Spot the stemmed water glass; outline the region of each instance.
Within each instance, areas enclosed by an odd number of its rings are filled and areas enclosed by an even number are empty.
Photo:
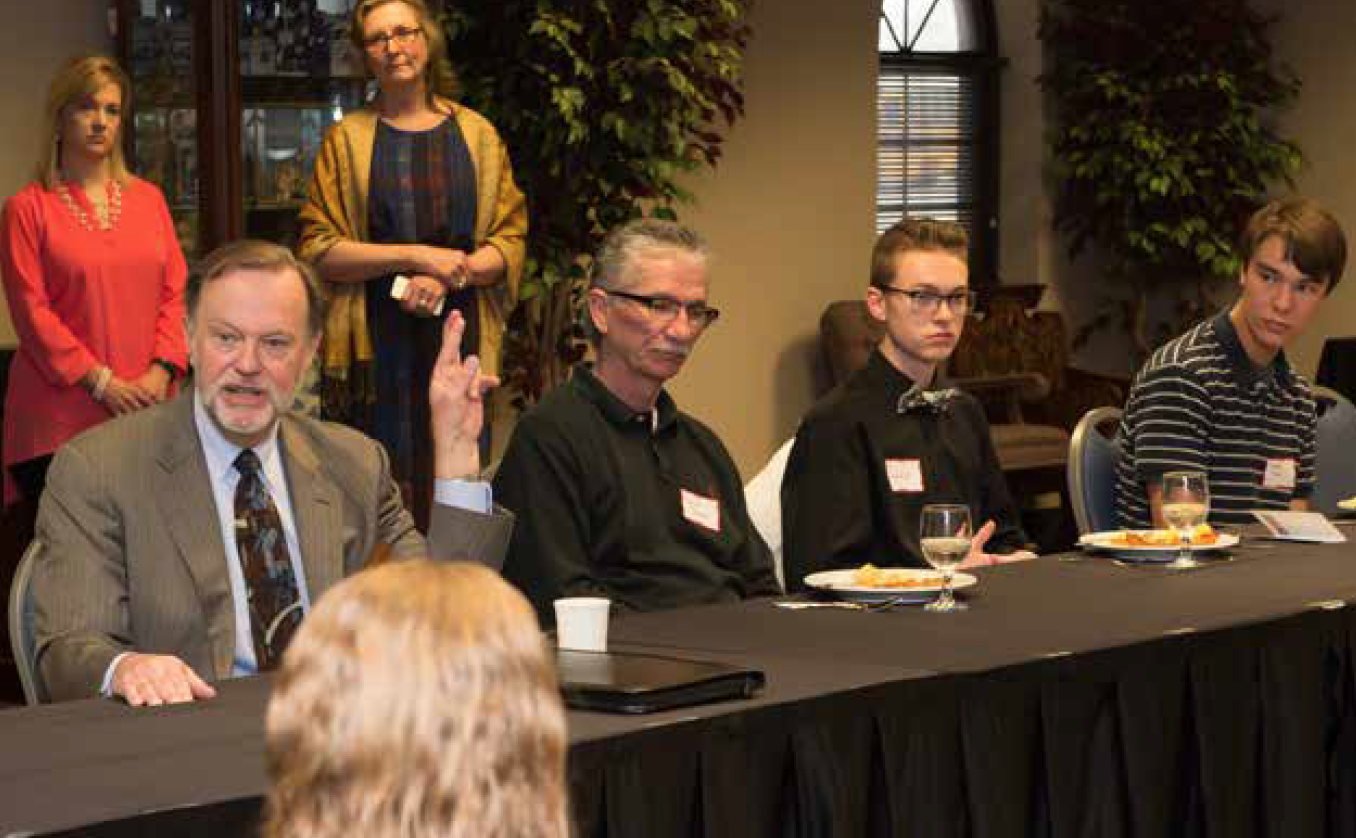
[[[1190,550],[1193,533],[1198,526],[1205,522],[1209,509],[1209,488],[1205,473],[1197,471],[1175,471],[1163,474],[1162,482],[1161,507],[1164,520],[1177,534],[1181,544],[1178,557],[1164,566],[1173,569],[1187,569],[1201,566]]]
[[[968,605],[955,599],[952,590],[954,572],[968,554],[973,533],[969,509],[966,505],[948,504],[928,504],[922,509],[920,525],[920,544],[927,562],[944,575],[944,585],[941,595],[934,601],[925,606],[925,610],[937,612],[950,612],[968,609]]]

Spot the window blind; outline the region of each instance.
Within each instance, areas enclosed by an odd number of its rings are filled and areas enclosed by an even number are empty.
[[[877,231],[882,231],[903,217],[927,217],[958,221],[968,229],[973,243],[981,238],[975,229],[980,159],[978,81],[974,74],[953,67],[928,67],[882,54],[878,85]]]

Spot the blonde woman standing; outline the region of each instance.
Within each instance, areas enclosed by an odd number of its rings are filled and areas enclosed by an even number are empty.
[[[524,198],[514,183],[506,147],[486,119],[453,101],[455,89],[443,35],[422,0],[360,0],[352,13],[351,36],[379,90],[371,106],[348,115],[327,134],[313,171],[307,202],[300,214],[300,256],[313,262],[330,287],[334,301],[326,327],[322,379],[326,415],[359,427],[386,445],[394,472],[421,527],[425,523],[431,490],[428,414],[425,393],[443,318],[456,308],[467,321],[462,353],[478,354],[487,373],[497,374],[505,318],[516,301],[527,222]],[[398,275],[407,279],[404,295],[394,300],[390,294]]]
[[[564,714],[546,644],[526,600],[494,572],[480,565],[415,560],[384,563],[343,581],[324,596],[303,623],[285,655],[267,712],[268,759],[273,785],[266,806],[266,838],[441,836],[448,838],[566,838],[568,830],[565,784],[566,732]]]
[[[19,342],[6,393],[3,446],[6,503],[21,498],[34,501],[41,492],[52,453],[69,438],[111,416],[131,412],[165,399],[187,365],[183,301],[186,266],[163,195],[156,186],[129,174],[120,144],[131,92],[128,78],[112,59],[93,54],[66,61],[52,81],[47,101],[43,145],[34,180],[6,202],[0,225],[0,263],[5,293]]]

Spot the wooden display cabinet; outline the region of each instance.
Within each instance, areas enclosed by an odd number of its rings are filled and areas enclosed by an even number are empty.
[[[351,0],[112,0],[118,52],[133,82],[132,118],[126,141],[133,172],[160,185],[169,203],[184,251],[190,262],[224,242],[244,237],[264,238],[290,246],[295,242],[297,213],[324,131],[348,110],[361,106],[367,88],[346,35]]]

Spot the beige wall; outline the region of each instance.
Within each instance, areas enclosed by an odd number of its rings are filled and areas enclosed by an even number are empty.
[[[1352,253],[1342,283],[1333,293],[1307,331],[1289,353],[1293,362],[1308,376],[1315,372],[1323,342],[1327,337],[1356,335],[1356,157],[1351,150],[1356,131],[1356,107],[1352,107],[1352,91],[1356,84],[1356,53],[1351,46],[1356,30],[1356,4],[1350,0],[1310,0],[1300,6],[1278,0],[1265,0],[1265,7],[1283,15],[1276,31],[1276,50],[1304,82],[1299,103],[1285,118],[1281,128],[1291,137],[1297,138],[1308,162],[1297,182],[1297,191],[1324,202],[1344,226]]]
[[[0,85],[0,197],[12,195],[28,182],[37,153],[46,88],[55,69],[62,60],[75,53],[94,50],[111,51],[113,47],[107,30],[106,3],[102,0],[43,0],[31,3],[8,0],[14,6],[23,5],[22,19],[13,16],[0,33],[0,65],[4,81]],[[0,346],[12,346],[16,342],[6,307],[0,303]]]
[[[753,37],[746,65],[747,114],[730,135],[719,167],[693,184],[699,203],[682,211],[682,219],[707,235],[717,256],[712,276],[712,293],[723,319],[707,334],[672,389],[680,405],[711,425],[726,443],[748,479],[795,427],[814,398],[818,319],[828,301],[859,295],[865,286],[874,231],[875,105],[875,5],[861,0],[833,4],[832,14],[818,0],[780,0],[754,3]]]
[[[874,0],[842,0],[829,15],[818,0],[780,0],[754,4],[753,39],[747,65],[748,114],[730,135],[727,156],[715,172],[694,185],[700,203],[682,216],[710,236],[720,258],[713,280],[714,298],[729,314],[706,338],[673,389],[681,405],[711,424],[723,438],[748,479],[791,434],[823,384],[816,340],[819,316],[830,301],[860,296],[866,283],[874,227],[876,30],[879,4]],[[1041,176],[1043,130],[1040,93],[1034,81],[1040,69],[1036,0],[998,0],[1000,51],[1010,61],[1002,76],[1003,141],[1000,222],[1000,274],[1008,282],[1040,281],[1057,249],[1046,231],[1049,211]]]

